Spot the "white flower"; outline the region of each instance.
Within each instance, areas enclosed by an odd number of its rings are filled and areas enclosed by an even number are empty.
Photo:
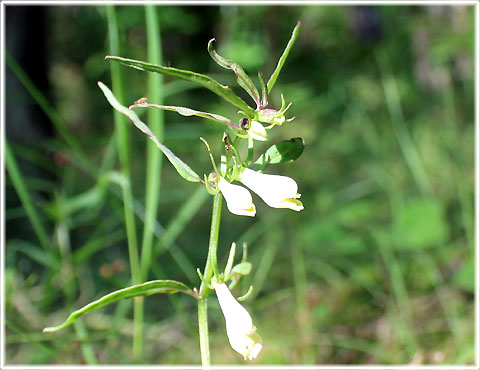
[[[296,211],[300,211],[304,209],[302,202],[298,198],[302,195],[297,193],[298,187],[294,179],[284,176],[263,174],[247,168],[240,174],[240,181],[263,199],[268,206],[275,208],[288,208]]]
[[[241,186],[236,185],[232,184],[227,181],[221,176],[219,181],[218,186],[225,199],[227,203],[227,207],[231,213],[238,215],[242,215],[254,217],[256,213],[256,209],[252,201],[252,197],[249,191]]]
[[[245,358],[251,360],[256,358],[262,348],[260,336],[254,332],[256,329],[253,325],[251,317],[244,307],[234,298],[226,285],[217,283],[212,278],[212,283],[215,289],[218,300],[226,322],[226,328],[227,334],[231,347]]]
[[[262,141],[266,141],[267,139],[267,133],[265,128],[260,122],[252,120],[250,123],[250,127],[248,130],[248,134],[252,139]]]

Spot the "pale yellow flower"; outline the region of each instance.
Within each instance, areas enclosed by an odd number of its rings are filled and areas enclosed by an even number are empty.
[[[254,332],[256,329],[253,325],[251,317],[244,307],[234,298],[227,286],[223,283],[217,283],[212,278],[212,284],[214,288],[222,311],[225,318],[227,335],[232,348],[239,353],[246,359],[251,360],[256,358],[262,348],[260,336]]]
[[[288,208],[296,211],[300,211],[304,209],[302,202],[298,198],[302,195],[297,193],[298,187],[296,182],[291,178],[284,176],[264,174],[245,168],[238,179],[251,190],[261,197],[268,206],[275,208]]]

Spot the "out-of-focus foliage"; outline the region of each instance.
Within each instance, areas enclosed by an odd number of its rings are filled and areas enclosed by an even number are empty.
[[[248,242],[253,271],[234,292],[240,296],[253,284],[253,298],[246,302],[264,339],[264,347],[255,364],[471,364],[474,360],[474,213],[474,161],[473,6],[259,6],[158,6],[165,65],[205,73],[234,88],[237,93],[249,101],[235,85],[235,77],[215,64],[207,53],[207,42],[214,36],[219,54],[238,62],[252,78],[260,70],[269,77],[298,19],[302,22],[301,32],[269,98],[273,108],[280,107],[280,92],[293,104],[288,113],[297,119],[273,131],[265,150],[274,142],[301,136],[307,147],[296,162],[278,165],[275,172],[296,178],[305,208],[301,213],[267,208],[257,201],[257,216],[251,220],[224,213],[220,232],[219,263],[225,262],[231,242]],[[112,110],[97,86],[98,79],[110,86],[106,13],[104,7],[90,6],[46,7],[46,47],[41,57],[47,60],[50,91],[42,91],[98,173],[80,168],[77,153],[54,128],[40,139],[21,140],[12,129],[21,124],[10,112],[35,104],[27,90],[6,95],[7,137],[51,245],[42,249],[7,174],[6,185],[6,355],[8,364],[85,363],[84,343],[90,343],[99,364],[132,364],[131,349],[132,328],[131,303],[127,301],[85,316],[81,326],[50,335],[41,333],[41,328],[62,322],[71,311],[111,291],[127,286],[130,278],[123,212],[118,186],[101,181],[102,175],[117,168]],[[149,279],[176,279],[192,287],[200,285],[194,269],[203,265],[207,253],[211,200],[197,191],[198,185],[184,182],[167,162],[163,167],[155,253]],[[145,299],[145,343],[144,364],[199,364],[195,302],[188,297],[152,296]],[[208,140],[215,155],[220,154],[222,127],[207,120],[165,112],[165,143],[199,174],[211,171],[209,158],[199,136]],[[163,104],[185,106],[238,119],[236,111],[207,90],[166,77]],[[117,7],[123,57],[147,60],[144,9],[139,6]],[[212,361],[216,364],[241,364],[244,360],[229,348],[218,303],[211,298],[209,314]],[[132,190],[141,214],[144,195],[145,137],[132,128]],[[146,73],[124,67],[126,106],[146,95]],[[183,206],[196,212],[190,220],[177,217]],[[163,237],[161,232],[173,224],[180,228]],[[7,48],[14,36],[7,32]],[[146,113],[138,110],[141,119],[146,120]]]

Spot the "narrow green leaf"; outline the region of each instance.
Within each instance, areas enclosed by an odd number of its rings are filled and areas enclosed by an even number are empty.
[[[71,324],[80,317],[86,314],[94,311],[123,299],[131,298],[139,296],[147,296],[160,293],[175,293],[179,292],[187,294],[197,298],[196,294],[184,284],[173,280],[154,280],[115,291],[102,297],[99,299],[70,314],[66,321],[57,326],[44,328],[42,332],[54,332],[62,329]]]
[[[267,106],[268,104],[268,88],[263,76],[263,75],[259,70],[258,75],[258,76],[262,89],[262,95],[261,108],[263,108]]]
[[[47,253],[42,249],[38,248],[38,246],[23,240],[18,240],[14,239],[9,241],[5,246],[9,253],[15,252],[19,252],[24,254],[34,261],[35,261],[46,267],[57,270],[60,268],[61,264],[57,256],[51,253]]]
[[[211,39],[208,44],[208,51],[214,61],[218,64],[224,68],[232,70],[235,74],[237,78],[237,81],[242,88],[250,95],[257,105],[258,108],[261,105],[259,92],[256,87],[252,81],[239,64],[231,60],[229,60],[219,55],[214,49],[212,44],[215,39]]]
[[[174,111],[184,116],[196,116],[212,120],[226,125],[234,129],[240,130],[242,128],[227,118],[217,114],[206,112],[198,111],[190,108],[177,106],[170,106],[154,104],[144,103],[130,105],[129,109],[140,107],[152,108],[156,108],[170,111]]]
[[[252,166],[252,169],[256,171],[263,171],[271,165],[276,164],[294,161],[301,155],[304,149],[304,142],[302,138],[292,138],[292,139],[283,141],[270,147],[266,152],[262,154]]]
[[[241,110],[253,118],[255,114],[254,110],[238,96],[227,86],[221,85],[220,83],[208,76],[190,71],[167,67],[136,60],[115,56],[106,56],[105,58],[139,70],[164,74],[191,82],[199,84],[213,92]]]
[[[232,269],[233,264],[235,256],[236,247],[236,243],[234,242],[232,242],[232,243],[228,258],[224,271],[224,276],[229,276]]]
[[[236,275],[247,275],[251,272],[252,266],[253,265],[249,262],[241,262],[233,267],[230,274],[230,277],[232,277]]]
[[[270,92],[273,87],[286,59],[287,58],[291,48],[293,45],[295,41],[298,36],[300,29],[300,21],[298,21],[293,31],[290,39],[287,44],[285,49],[278,62],[276,68],[272,74],[267,84],[268,88],[268,92]]]
[[[98,82],[98,85],[113,108],[125,115],[132,121],[137,128],[150,137],[150,138],[160,149],[182,177],[191,182],[201,182],[201,179],[190,167],[177,157],[163,144],[158,139],[144,123],[140,120],[135,112],[120,104],[116,99],[108,87],[101,82]]]

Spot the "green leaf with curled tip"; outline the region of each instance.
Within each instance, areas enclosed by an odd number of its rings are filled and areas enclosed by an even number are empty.
[[[238,84],[250,95],[257,105],[258,108],[261,104],[260,97],[258,90],[252,81],[239,64],[231,60],[225,58],[219,55],[214,49],[212,44],[215,39],[214,38],[209,41],[208,46],[208,51],[214,61],[218,64],[224,68],[232,70],[236,75]]]
[[[141,61],[117,56],[106,56],[105,58],[139,70],[164,74],[198,84],[208,89],[224,99],[244,112],[252,119],[255,115],[255,110],[252,108],[238,96],[227,86],[222,85],[217,81],[208,76],[194,72],[170,67],[166,67]]]
[[[196,116],[212,120],[226,125],[234,129],[239,130],[242,128],[229,119],[223,116],[217,114],[206,112],[198,111],[190,108],[178,106],[170,106],[154,104],[144,103],[140,103],[138,104],[134,104],[129,107],[129,109],[140,107],[153,108],[161,109],[163,110],[174,111],[184,116]]]
[[[303,153],[304,147],[304,142],[302,138],[291,138],[293,139],[286,140],[272,146],[265,151],[250,168],[256,171],[263,171],[271,165],[276,164],[290,162],[295,160]]]
[[[180,282],[171,280],[154,280],[115,291],[102,297],[99,299],[70,314],[66,321],[57,326],[44,328],[42,332],[55,332],[62,329],[71,324],[80,317],[86,314],[94,311],[123,299],[131,298],[139,296],[147,296],[160,293],[174,293],[181,292],[192,296],[198,299],[198,295],[184,284]]]
[[[151,131],[146,124],[145,124],[140,120],[135,112],[120,104],[115,97],[109,88],[101,82],[99,80],[98,84],[108,101],[112,106],[115,109],[129,118],[139,130],[146,134],[157,146],[164,154],[180,175],[188,181],[195,182],[202,182],[201,178],[186,164],[181,160],[163,144],[158,139]]]

